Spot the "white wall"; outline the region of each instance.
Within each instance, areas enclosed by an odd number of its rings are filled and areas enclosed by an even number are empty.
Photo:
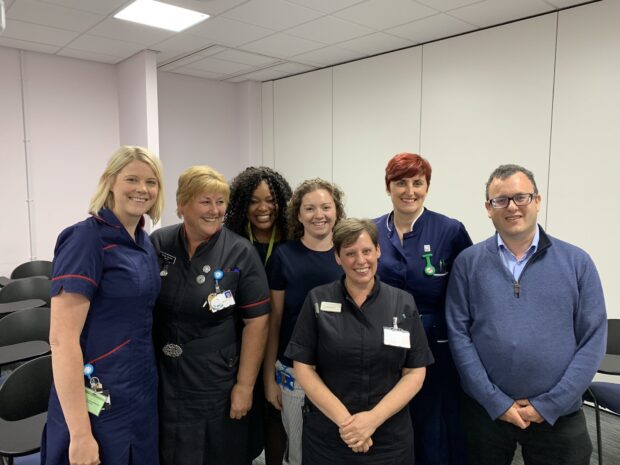
[[[561,13],[559,18],[557,66],[555,87],[549,185],[548,228],[554,234],[587,250],[594,259],[602,279],[609,316],[620,318],[620,290],[618,284],[618,264],[620,260],[620,249],[618,245],[618,232],[620,228],[620,218],[616,213],[620,192],[620,56],[620,1],[608,1]]]
[[[3,255],[0,274],[7,275],[17,265],[32,258],[51,259],[57,235],[64,227],[86,217],[90,198],[107,159],[118,144],[118,118],[115,70],[114,66],[31,52],[21,52],[0,47],[0,92],[7,91],[10,95],[2,96],[0,137],[9,144],[3,144],[0,185],[8,206],[3,209],[0,247]],[[20,52],[23,58],[23,73],[25,125],[21,121],[22,107],[20,97]],[[24,220],[27,216],[27,179],[30,185],[31,229]],[[27,135],[26,149],[21,141],[24,130]],[[26,152],[29,171],[26,177]]]
[[[20,53],[16,50],[0,47],[0,110],[0,138],[2,143],[0,150],[0,198],[2,202],[0,253],[0,275],[8,275],[15,266],[31,256],[28,229],[28,197],[26,177],[26,162],[24,148],[23,117],[21,95]]]
[[[494,231],[483,207],[485,182],[491,171],[501,163],[519,163],[534,171],[544,202],[538,221],[552,234],[581,246],[593,256],[601,274],[611,318],[620,318],[620,289],[615,285],[619,255],[615,241],[620,220],[609,213],[620,196],[619,169],[620,86],[620,63],[617,51],[620,47],[620,3],[615,0],[604,1],[424,45],[415,48],[263,84],[264,155],[292,182],[317,175],[336,181],[346,189],[348,216],[375,216],[391,208],[383,191],[384,166],[389,156],[402,151],[420,151],[434,167],[427,207],[463,220],[475,242],[484,239]]]
[[[258,158],[256,152],[260,152],[260,93],[248,86],[211,80],[159,71],[158,76],[160,157],[164,166],[165,187],[166,191],[165,197],[166,205],[161,224],[166,225],[177,223],[175,195],[178,177],[180,173],[190,166],[204,164],[209,165],[230,179],[247,166],[252,158]]]

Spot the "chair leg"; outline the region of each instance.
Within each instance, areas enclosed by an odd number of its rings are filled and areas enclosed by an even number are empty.
[[[0,463],[3,465],[13,465],[13,457],[1,456],[0,457]]]
[[[598,463],[599,465],[603,465],[602,439],[600,420],[600,411],[598,402],[592,391],[589,388],[588,391],[593,401],[595,410],[595,418],[597,438]]]

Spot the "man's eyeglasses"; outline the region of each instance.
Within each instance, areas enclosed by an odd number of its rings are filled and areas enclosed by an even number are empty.
[[[531,203],[536,193],[520,193],[511,197],[507,197],[503,196],[494,198],[488,200],[489,204],[495,209],[507,208],[511,200],[518,206],[523,206],[527,205]]]

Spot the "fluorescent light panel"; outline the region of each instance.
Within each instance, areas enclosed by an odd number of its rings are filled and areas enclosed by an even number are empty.
[[[114,16],[115,18],[135,22],[146,25],[173,31],[179,32],[209,18],[209,15],[180,7],[153,0],[136,0]]]

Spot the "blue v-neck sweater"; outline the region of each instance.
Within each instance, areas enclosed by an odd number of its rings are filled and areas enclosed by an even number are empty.
[[[595,375],[606,348],[606,315],[604,297],[599,277],[593,262],[587,253],[577,247],[549,236],[540,227],[540,240],[538,250],[530,259],[517,282],[501,260],[496,235],[463,251],[455,261],[447,293],[446,312],[450,345],[465,391],[486,409],[491,418],[497,419],[518,399],[528,399],[545,420],[553,425],[558,418],[579,409],[582,395]]]

